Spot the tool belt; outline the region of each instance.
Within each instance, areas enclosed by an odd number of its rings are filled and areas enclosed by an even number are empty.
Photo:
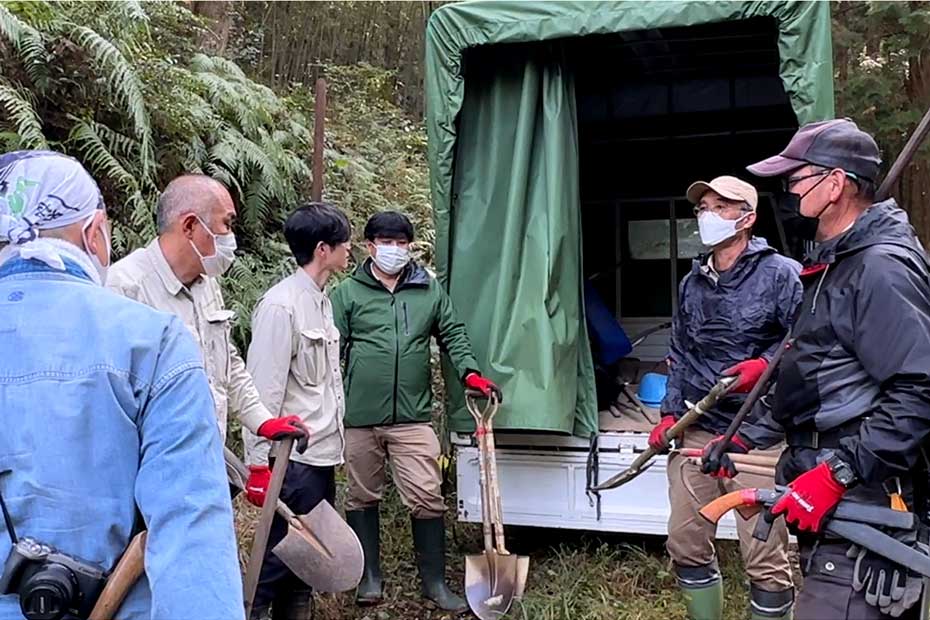
[[[814,428],[808,429],[792,429],[786,431],[786,443],[789,447],[796,448],[821,449],[825,448],[829,449],[839,447],[841,439],[856,434],[864,418],[860,417],[846,422],[828,430],[819,431]]]

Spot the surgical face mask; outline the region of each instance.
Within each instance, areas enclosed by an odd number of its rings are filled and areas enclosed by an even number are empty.
[[[377,267],[386,274],[394,275],[400,272],[409,261],[409,252],[407,248],[391,245],[376,244],[376,252],[373,259]]]
[[[815,241],[819,223],[819,218],[830,205],[829,203],[823,207],[815,217],[804,216],[800,211],[802,199],[817,187],[826,177],[824,177],[802,195],[788,191],[782,192],[775,197],[775,213],[781,222],[787,237],[793,237],[806,241]]]
[[[82,236],[85,247],[85,251],[99,276],[101,285],[105,285],[109,265],[111,261],[111,248],[109,236],[105,225],[101,228],[106,248],[107,265],[103,264],[96,253],[90,251],[90,247],[89,240],[86,235],[87,230],[95,219],[96,213],[86,219],[82,228]]]
[[[748,214],[741,217],[736,220],[729,220],[711,211],[704,211],[698,217],[698,222],[700,237],[703,244],[710,247],[715,246],[728,239],[734,236],[738,233],[737,226]]]
[[[220,235],[212,232],[199,216],[197,216],[198,221],[213,239],[215,250],[213,254],[209,256],[203,256],[191,239],[190,242],[191,245],[201,261],[204,273],[208,276],[213,277],[218,277],[224,274],[234,262],[237,245],[234,233],[229,233]]]

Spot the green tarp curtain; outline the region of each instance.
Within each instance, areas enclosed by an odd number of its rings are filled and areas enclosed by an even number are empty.
[[[781,77],[800,124],[834,116],[829,3],[767,0],[747,2],[557,1],[505,1],[451,3],[434,12],[426,32],[426,81],[428,153],[436,235],[435,255],[438,278],[449,290],[467,326],[483,370],[500,382],[508,401],[498,418],[498,427],[590,434],[594,424],[594,389],[580,297],[580,231],[578,209],[577,160],[570,164],[567,150],[558,154],[566,168],[555,166],[554,144],[577,152],[575,136],[553,135],[558,129],[573,134],[576,127],[565,118],[573,107],[570,76],[566,76],[554,47],[547,47],[548,58],[534,56],[519,46],[500,45],[771,16],[777,22]],[[457,381],[448,381],[453,431],[472,429]],[[466,49],[489,46],[480,67],[469,64],[467,85],[463,64]]]
[[[573,78],[557,42],[543,46],[511,46],[494,52],[493,60],[476,58],[474,71],[470,73],[460,122],[471,129],[458,137],[454,183],[455,207],[452,219],[457,256],[449,263],[449,291],[459,315],[466,320],[477,357],[490,363],[483,369],[506,387],[506,407],[499,422],[510,428],[559,431],[587,435],[597,430],[597,412],[593,397],[593,369],[584,325],[581,292],[581,216],[579,199],[577,118]],[[453,394],[451,428],[470,428],[471,419]],[[546,407],[546,415],[540,415],[540,404]]]

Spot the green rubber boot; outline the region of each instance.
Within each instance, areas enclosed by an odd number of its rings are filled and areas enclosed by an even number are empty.
[[[356,534],[363,548],[364,560],[364,570],[362,579],[357,588],[356,597],[356,604],[362,606],[374,605],[380,603],[383,598],[383,583],[380,565],[380,535],[379,506],[364,509],[346,512],[346,521]]]
[[[723,602],[723,591],[722,580],[718,579],[711,584],[701,587],[686,586],[682,585],[682,589],[685,599],[689,620],[722,620]]]
[[[433,601],[443,611],[462,612],[468,608],[466,601],[451,591],[445,581],[445,525],[442,517],[424,519],[412,518],[412,529],[415,552],[420,577],[423,596]]]

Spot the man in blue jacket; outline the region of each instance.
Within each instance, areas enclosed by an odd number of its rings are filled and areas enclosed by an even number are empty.
[[[665,433],[688,408],[686,401],[698,402],[725,373],[739,375],[738,383],[729,394],[685,432],[678,445],[698,450],[724,432],[786,332],[801,298],[800,265],[776,253],[763,239],[752,236],[758,199],[754,186],[728,175],[710,181],[693,183],[686,194],[695,207],[701,240],[711,251],[694,262],[692,271],[681,280],[679,296],[680,304],[673,323],[668,390],[661,407],[664,416],[650,436],[649,444],[658,449],[666,448]],[[773,487],[773,478],[742,473],[734,480],[718,480],[702,474],[701,467],[674,453],[668,460],[669,493],[671,509],[667,547],[674,563],[679,583],[686,597],[690,620],[718,620],[722,617],[723,589],[714,546],[715,527],[698,514],[702,506],[727,492],[746,487]],[[782,523],[774,529],[767,543],[752,538],[756,519],[738,519],[737,523],[741,551],[750,584],[751,619],[790,618],[793,593],[787,550],[787,531]]]
[[[18,536],[30,536],[109,571],[115,564],[138,528],[148,529],[144,575],[132,589],[115,618],[139,620],[162,619],[234,620],[243,618],[242,591],[222,450],[210,391],[198,349],[180,321],[102,288],[110,258],[108,222],[99,188],[77,161],[49,151],[21,151],[0,155],[0,243],[6,243],[0,255],[0,385],[0,487]],[[24,617],[17,591],[0,596],[0,619],[11,620]],[[0,539],[0,560],[8,557],[12,545],[5,532]]]

